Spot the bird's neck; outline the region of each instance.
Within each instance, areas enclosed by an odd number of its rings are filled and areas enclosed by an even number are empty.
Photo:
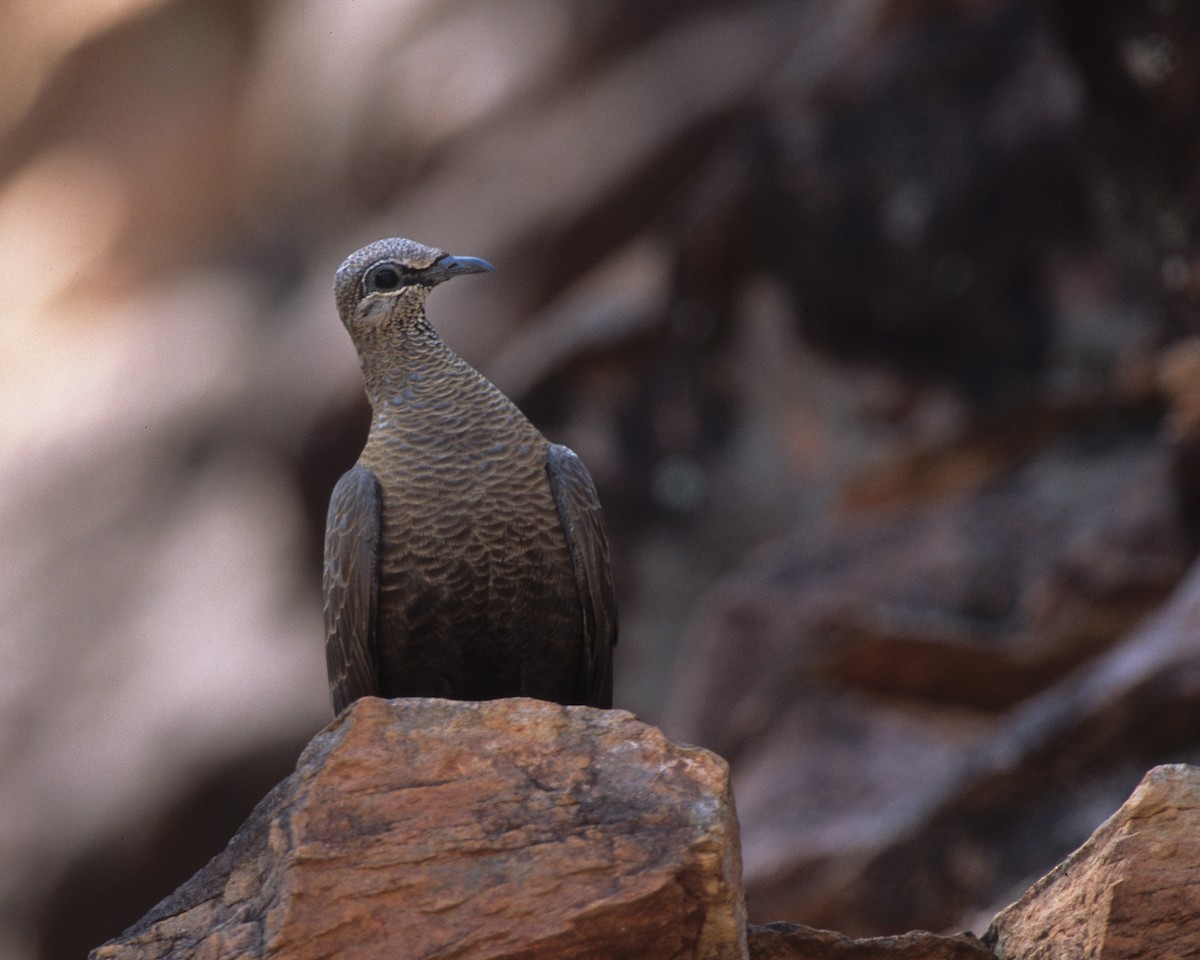
[[[360,349],[368,396],[372,407],[372,421],[367,444],[359,462],[371,469],[387,471],[416,468],[417,462],[439,457],[473,457],[499,445],[513,448],[544,467],[544,439],[512,402],[487,379],[448,348],[423,320],[388,341],[369,345],[375,349]]]
[[[393,424],[403,430],[439,430],[471,410],[473,404],[507,408],[513,406],[489,381],[446,346],[422,315],[401,330],[395,328],[376,331],[379,341],[359,351],[367,394],[373,410],[373,428]]]
[[[400,329],[392,327],[370,331],[375,342],[357,345],[367,394],[373,408],[377,410],[394,403],[399,396],[425,383],[428,379],[463,363],[448,349],[423,316]]]

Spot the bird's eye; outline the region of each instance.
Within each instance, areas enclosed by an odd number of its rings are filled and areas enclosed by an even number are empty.
[[[364,278],[364,285],[366,293],[379,292],[387,292],[394,291],[402,285],[403,279],[401,271],[396,264],[389,262],[384,262],[375,265],[369,269]]]

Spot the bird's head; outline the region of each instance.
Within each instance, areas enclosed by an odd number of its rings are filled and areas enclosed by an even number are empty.
[[[493,270],[492,266],[479,258],[452,256],[439,249],[426,246],[404,238],[391,238],[377,241],[359,250],[346,259],[336,273],[335,296],[341,320],[356,341],[367,331],[403,327],[423,320],[423,305],[433,287],[456,276]]]

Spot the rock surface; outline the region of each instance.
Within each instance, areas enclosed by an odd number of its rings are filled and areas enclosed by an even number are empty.
[[[517,699],[481,703],[363,698],[311,742],[293,773],[263,800],[223,853],[120,937],[91,952],[91,960],[154,960],[185,955],[208,958],[473,958],[695,958],[699,960],[1040,960],[1170,958],[1200,953],[1200,768],[1179,764],[1155,767],[1132,795],[1078,850],[995,918],[984,937],[914,932],[861,939],[784,921],[747,927],[742,895],[739,835],[726,764],[708,751],[676,745],[627,713]],[[862,864],[865,878],[881,864]],[[1168,632],[1170,620],[1146,636]],[[1087,700],[1087,682],[1075,696]]]
[[[993,953],[972,935],[943,936],[923,931],[915,931],[897,936],[862,939],[852,939],[841,934],[790,923],[778,922],[760,926],[749,926],[748,937],[751,960],[995,960]]]
[[[1162,960],[1200,955],[1200,769],[1184,765],[1167,765],[1151,770],[1128,801],[1078,850],[997,917],[984,938],[1002,960],[1074,960],[1080,958]]]
[[[781,723],[802,693],[823,687],[851,688],[896,698],[962,706],[993,715],[1049,685],[1079,663],[1106,649],[1165,599],[1186,570],[1188,558],[1171,489],[1167,450],[1156,440],[1120,435],[1064,439],[1010,471],[1004,470],[983,487],[934,506],[918,504],[816,535],[809,528],[795,531],[715,589],[694,616],[665,727],[732,760],[765,729]]]
[[[989,914],[1085,840],[1154,764],[1195,759],[1193,725],[1200,703],[1188,666],[1196,659],[1195,610],[1200,608],[1200,569],[1171,591],[1186,566],[1162,445],[1125,437],[1089,444],[1060,444],[984,488],[943,505],[911,507],[813,539],[795,533],[712,593],[696,617],[667,730],[672,737],[714,748],[730,761],[742,824],[745,878],[751,921],[784,917],[862,937],[970,926],[977,914]],[[1128,629],[1161,603],[1163,615]]]
[[[677,746],[627,713],[512,699],[481,703],[363,698],[315,739],[302,756],[296,772],[268,795],[221,855],[119,938],[93,951],[92,960],[127,960],[177,956],[310,958],[423,957],[654,957],[739,958],[746,952],[737,825],[724,762],[705,750]]]

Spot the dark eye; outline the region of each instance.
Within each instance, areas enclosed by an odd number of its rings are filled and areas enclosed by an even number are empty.
[[[402,285],[403,280],[401,269],[395,264],[388,261],[373,265],[367,272],[364,278],[364,285],[366,293],[379,292],[389,292],[395,290]]]

